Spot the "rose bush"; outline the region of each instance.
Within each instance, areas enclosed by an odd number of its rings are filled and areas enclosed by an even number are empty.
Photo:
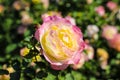
[[[120,4],[120,0],[0,0],[0,80],[110,80],[120,80],[120,76],[118,75],[120,71]]]

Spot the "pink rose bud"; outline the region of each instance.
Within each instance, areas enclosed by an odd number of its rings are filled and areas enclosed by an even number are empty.
[[[111,10],[113,10],[117,8],[117,4],[115,2],[109,1],[106,6]]]
[[[102,31],[102,35],[105,39],[109,40],[113,38],[117,33],[118,31],[116,27],[115,26],[111,26],[107,25],[108,26],[104,26]]]
[[[105,10],[103,6],[99,6],[95,8],[96,13],[101,16],[104,16],[105,14]]]
[[[43,24],[37,29],[35,33],[35,37],[41,44],[43,51],[43,53],[42,53],[47,61],[50,63],[52,68],[56,70],[62,70],[68,67],[69,64],[77,64],[81,58],[80,55],[83,50],[85,46],[85,44],[83,40],[83,36],[81,31],[78,27],[74,25],[69,21],[64,18],[57,16],[49,16],[43,19]]]
[[[109,40],[109,43],[110,47],[114,48],[115,49],[120,52],[120,34],[116,34],[113,38],[114,39]]]

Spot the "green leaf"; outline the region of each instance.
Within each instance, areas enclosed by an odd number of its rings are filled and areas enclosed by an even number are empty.
[[[7,58],[0,57],[0,62],[4,62],[6,59]]]
[[[120,53],[117,53],[117,58],[120,59]]]
[[[68,73],[67,75],[66,73],[65,80],[73,80],[73,79],[70,73]]]
[[[0,69],[0,75],[7,74],[8,74],[10,73],[6,70]]]
[[[116,61],[115,59],[112,59],[110,63],[111,65],[115,65]]]
[[[0,41],[2,39],[3,35],[0,34]]]
[[[13,26],[11,26],[13,22],[13,20],[9,18],[7,19],[6,19],[4,23],[4,27],[3,27],[5,31],[11,30],[9,29]]]
[[[17,45],[15,44],[9,44],[6,48],[6,53],[9,53],[16,49]]]
[[[83,74],[77,71],[72,71],[71,73],[73,77],[73,80],[86,80],[85,76],[81,75]]]
[[[65,76],[63,75],[66,75],[62,72],[60,72],[60,74],[58,76],[58,80],[65,80]]]
[[[24,34],[24,35],[26,38],[29,34],[30,36],[30,31],[28,29]]]
[[[57,80],[55,78],[57,77],[49,73],[47,77],[46,76],[45,80]]]
[[[90,80],[96,80],[95,77],[91,77]]]

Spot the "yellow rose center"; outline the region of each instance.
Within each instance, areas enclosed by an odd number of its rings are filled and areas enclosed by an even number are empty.
[[[109,38],[113,38],[113,35],[116,33],[112,30],[108,30],[107,32],[106,30],[106,34]]]
[[[47,30],[45,32],[41,39],[41,43],[42,47],[44,50],[46,54],[45,54],[50,60],[55,61],[60,61],[65,60],[71,56],[69,55],[73,55],[70,53],[70,51],[73,52],[77,50],[78,48],[78,46],[77,41],[75,36],[74,38],[75,34],[74,36],[72,29],[69,27],[64,26],[64,27],[53,26],[51,27]]]

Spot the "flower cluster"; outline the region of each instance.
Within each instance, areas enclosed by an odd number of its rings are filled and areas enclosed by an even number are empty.
[[[118,29],[114,26],[106,25],[108,26],[104,26],[103,28],[102,35],[108,42],[108,43],[110,46],[111,47],[117,50],[118,51],[120,51],[120,33],[118,33]]]
[[[112,11],[117,9],[118,5],[114,2],[113,1],[109,1],[106,5],[107,8]],[[104,6],[99,6],[95,8],[96,14],[97,12],[99,16],[105,16],[105,10]]]

